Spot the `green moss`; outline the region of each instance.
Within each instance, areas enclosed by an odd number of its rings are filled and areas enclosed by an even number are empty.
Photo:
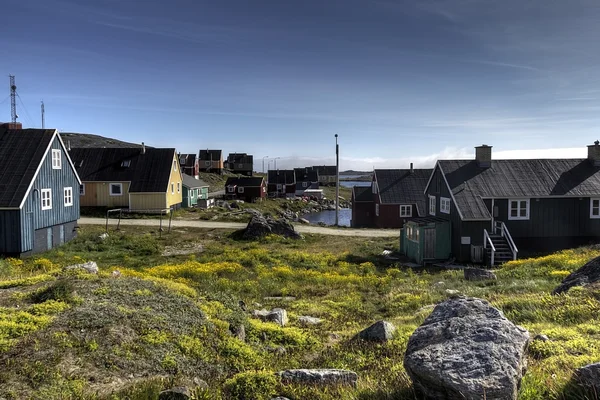
[[[233,400],[268,400],[276,394],[278,380],[273,372],[263,371],[246,371],[238,374],[225,382],[224,389],[229,398]]]

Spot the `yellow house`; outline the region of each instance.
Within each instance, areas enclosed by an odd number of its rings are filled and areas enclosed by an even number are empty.
[[[69,154],[83,183],[80,188],[80,201],[81,207],[96,207],[127,208],[132,211],[155,212],[166,211],[179,208],[182,202],[182,176],[175,148],[147,148],[143,146],[139,148],[72,148]]]

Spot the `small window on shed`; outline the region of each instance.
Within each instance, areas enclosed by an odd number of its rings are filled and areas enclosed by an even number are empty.
[[[109,188],[109,192],[110,196],[120,196],[123,194],[122,189],[122,184],[120,183],[110,183]]]
[[[238,188],[238,193],[240,193],[240,194],[244,193],[244,190],[245,188],[241,186],[239,187]]]
[[[59,149],[52,149],[52,169],[61,169],[61,150]]]
[[[600,218],[600,198],[591,198],[590,201],[590,218]]]
[[[80,196],[84,196],[85,194],[85,183],[82,183],[80,186],[80,191],[79,189]]]
[[[130,167],[131,161],[132,160],[123,160],[121,163],[121,167],[123,168],[127,168]]]

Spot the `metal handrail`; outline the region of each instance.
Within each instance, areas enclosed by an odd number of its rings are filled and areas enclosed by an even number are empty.
[[[484,248],[487,248],[487,243],[489,243],[491,248],[491,265],[494,266],[494,261],[496,249],[486,229],[484,229]]]
[[[511,250],[513,254],[513,260],[517,260],[517,256],[518,250],[515,243],[514,242],[510,233],[503,222],[501,222],[502,236],[507,238],[507,241]]]

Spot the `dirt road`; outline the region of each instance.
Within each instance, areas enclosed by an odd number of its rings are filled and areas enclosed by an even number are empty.
[[[303,233],[340,236],[367,237],[399,237],[399,230],[371,229],[351,229],[345,228],[341,229],[297,224],[295,228],[298,232]],[[172,220],[172,227],[184,227],[214,229],[240,229],[246,227],[246,223],[193,220]],[[125,219],[121,221],[121,225],[138,226],[159,226],[159,219]],[[107,221],[102,218],[91,218],[83,217],[78,222],[83,225],[104,225]],[[116,225],[116,220],[112,219],[108,222],[110,227]],[[163,222],[163,226],[168,223],[168,220]]]

